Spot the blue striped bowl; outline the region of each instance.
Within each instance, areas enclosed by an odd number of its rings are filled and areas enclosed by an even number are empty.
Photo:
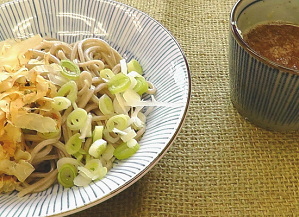
[[[299,72],[294,70],[288,69],[262,57],[249,47],[243,40],[242,33],[259,24],[276,21],[280,21],[288,23],[299,24],[299,1],[295,0],[241,0],[236,3],[231,12],[230,21],[229,50],[229,66],[230,76],[231,98],[233,104],[240,113],[255,125],[271,130],[282,131],[291,131],[299,129]]]
[[[135,155],[127,160],[117,162],[105,178],[86,187],[75,187],[66,189],[59,185],[55,185],[44,192],[29,195],[19,199],[15,193],[0,195],[0,216],[13,217],[22,216],[20,217],[67,215],[88,208],[104,201],[120,192],[131,185],[139,179],[154,166],[170,147],[182,126],[189,105],[191,88],[190,75],[186,59],[179,45],[171,34],[159,23],[145,14],[133,8],[123,4],[108,0],[20,0],[0,5],[0,39],[15,38],[24,38],[38,33],[44,36],[50,36],[68,42],[73,42],[88,37],[96,37],[104,39],[127,59],[136,58],[143,65],[145,72],[145,77],[157,87],[158,91],[156,97],[157,101],[174,103],[181,105],[174,107],[156,107],[148,117],[146,131],[140,143],[141,148]]]

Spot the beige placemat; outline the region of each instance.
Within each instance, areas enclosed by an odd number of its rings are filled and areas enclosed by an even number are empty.
[[[235,1],[231,0],[222,1],[216,0],[119,0],[145,12],[163,24],[176,38],[181,45],[189,61],[192,78],[192,98],[188,116],[182,130],[173,145],[162,160],[146,175],[142,179],[126,190],[114,197],[98,205],[73,215],[72,217],[96,216],[105,217],[119,217],[182,216],[186,217],[209,216],[299,216],[298,170],[299,164],[298,133],[291,133],[283,134],[266,131],[255,127],[239,116],[232,106],[229,97],[229,88],[227,55],[228,43],[227,37],[229,12]]]

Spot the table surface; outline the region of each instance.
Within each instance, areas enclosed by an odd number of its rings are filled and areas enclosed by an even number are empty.
[[[299,165],[298,133],[280,133],[267,131],[256,127],[241,117],[231,104],[229,93],[228,60],[228,21],[230,11],[236,0],[138,0],[118,0],[121,2],[134,7],[146,13],[158,21],[168,29],[178,41],[185,53],[191,70],[192,88],[191,102],[188,114],[182,130],[168,152],[164,156],[151,171],[133,185],[114,197],[100,204],[72,215],[72,217],[94,216],[109,217],[117,217],[184,216],[188,217],[209,216],[295,216],[299,215],[299,175],[298,171]]]

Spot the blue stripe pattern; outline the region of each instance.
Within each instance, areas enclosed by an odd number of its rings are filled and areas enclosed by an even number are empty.
[[[230,76],[231,98],[234,105],[240,113],[253,123],[264,128],[281,131],[294,130],[299,130],[299,75],[294,73],[285,72],[267,65],[250,54],[236,41],[231,32],[229,38],[230,48],[229,56],[230,66]]]
[[[158,91],[155,99],[162,102],[181,103],[179,107],[156,107],[148,117],[147,124],[147,129],[140,143],[141,148],[134,156],[127,160],[117,161],[106,177],[85,187],[74,187],[70,189],[65,189],[57,184],[43,192],[28,195],[22,198],[17,198],[16,192],[0,195],[0,216],[15,217],[50,216],[62,213],[66,215],[70,212],[79,211],[101,202],[114,195],[135,182],[151,168],[165,153],[177,135],[182,125],[189,105],[191,89],[190,74],[187,62],[180,47],[172,35],[160,24],[146,14],[124,4],[108,0],[20,0],[0,5],[0,39],[17,38],[26,38],[35,34],[57,38],[70,43],[89,37],[95,37],[103,39],[120,52],[125,59],[137,58],[144,68],[145,77],[157,87]]]

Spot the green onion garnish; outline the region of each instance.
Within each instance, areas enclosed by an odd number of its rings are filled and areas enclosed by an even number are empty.
[[[74,186],[74,182],[73,181],[75,177],[76,177],[78,172],[76,167],[72,164],[63,164],[59,170],[58,171],[58,182],[63,186],[67,188]]]
[[[140,147],[141,146],[137,143],[132,147],[128,147],[127,143],[123,142],[125,143],[121,143],[118,147],[117,146],[113,153],[116,158],[120,160],[126,159],[130,157],[137,152]]]
[[[94,142],[99,139],[102,139],[103,135],[104,126],[98,125],[94,128],[92,135],[93,142]]]
[[[127,66],[128,72],[135,71],[139,73],[141,75],[143,74],[143,70],[141,66],[137,60],[133,59],[128,63],[127,62]]]
[[[65,147],[68,154],[73,155],[77,153],[81,148],[83,140],[79,138],[81,134],[77,133],[75,134],[69,138],[70,139],[66,142]],[[82,154],[81,152],[80,154]]]
[[[99,99],[99,108],[101,112],[105,115],[113,114],[114,112],[114,108],[113,103],[110,97],[106,94],[102,95]]]
[[[106,78],[106,80],[110,80],[111,78],[115,76],[115,75],[111,69],[105,68],[107,69],[102,69],[100,72],[100,77],[105,80]]]
[[[61,60],[60,62],[60,66],[61,64],[63,70],[61,71],[63,72],[61,72],[63,76],[71,80],[75,80],[79,78],[81,72],[79,67],[73,62],[69,60]]]
[[[137,82],[138,83],[134,86],[133,90],[139,94],[140,95],[141,95],[146,92],[147,92],[149,87],[148,88],[148,84],[147,82],[143,76],[139,77],[135,77],[135,78]]]
[[[52,106],[52,108],[58,111],[61,111],[66,109],[71,105],[71,101],[67,98],[62,96],[55,96],[57,97],[53,97]]]
[[[77,85],[75,81],[70,81],[68,82],[61,86],[62,87],[58,90],[57,95],[57,96],[61,96],[65,97],[64,96],[68,98],[71,102],[75,102],[77,98],[78,90],[78,89]]]
[[[118,73],[120,74],[117,74],[113,77],[107,82],[108,86],[108,90],[113,94],[124,92],[126,90],[130,87],[131,81],[129,77],[122,73]]]
[[[130,117],[128,115],[120,114],[119,115],[111,116],[113,117],[109,118],[106,124],[106,126],[107,130],[111,132],[114,128],[117,128],[119,130],[123,130],[127,128],[129,124]]]
[[[87,118],[87,114],[86,110],[85,110],[81,108],[77,108],[71,112],[67,117],[66,123],[69,128],[69,129],[74,130],[78,130],[83,128],[86,122]]]

